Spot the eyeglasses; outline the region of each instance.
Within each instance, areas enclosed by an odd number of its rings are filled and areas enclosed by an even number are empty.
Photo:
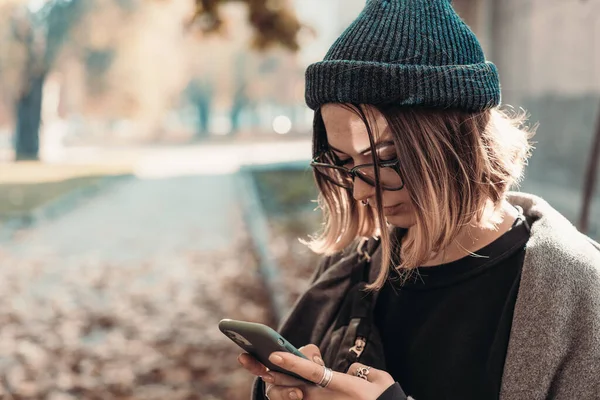
[[[321,176],[330,182],[343,188],[349,189],[353,189],[354,183],[354,179],[357,178],[372,186],[376,186],[375,173],[376,165],[372,163],[359,165],[349,169],[337,164],[339,161],[331,153],[325,152],[311,161],[310,166]],[[387,161],[379,161],[379,181],[383,190],[394,191],[398,191],[404,189],[404,182],[401,176],[398,159]]]

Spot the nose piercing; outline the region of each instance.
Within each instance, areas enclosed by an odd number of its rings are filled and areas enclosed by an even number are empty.
[[[362,205],[365,206],[369,205],[369,201],[368,199],[366,200],[361,200]]]

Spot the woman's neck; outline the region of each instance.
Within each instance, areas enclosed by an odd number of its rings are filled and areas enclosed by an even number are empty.
[[[439,252],[421,265],[425,267],[443,264],[455,261],[460,259],[483,248],[497,239],[511,229],[518,214],[517,210],[513,206],[504,200],[498,210],[495,210],[491,204],[487,207],[481,222],[477,224],[473,223],[466,226],[459,234],[456,240],[445,249]]]

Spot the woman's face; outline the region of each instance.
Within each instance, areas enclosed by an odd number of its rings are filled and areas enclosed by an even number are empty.
[[[373,159],[371,154],[369,136],[364,123],[360,116],[338,104],[325,104],[321,109],[322,117],[326,128],[329,147],[341,161],[348,161],[343,165],[349,169],[357,165],[372,163]],[[383,212],[388,222],[396,227],[408,228],[416,223],[414,208],[405,186],[403,190],[393,191],[382,190]],[[374,137],[375,144],[380,160],[389,160],[397,156],[388,125],[383,115],[374,109],[374,114],[376,127],[372,127],[373,134],[379,136]],[[353,196],[358,202],[368,200],[372,207],[377,208],[375,188],[358,178],[354,180]],[[400,158],[400,168],[402,168],[402,162]]]

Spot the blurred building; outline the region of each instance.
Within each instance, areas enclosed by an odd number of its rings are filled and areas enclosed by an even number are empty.
[[[454,0],[453,4],[459,13],[480,38],[487,55],[499,68],[502,87],[503,103],[523,108],[530,113],[532,122],[540,122],[534,152],[523,188],[540,194],[549,199],[568,216],[574,219],[579,209],[585,169],[590,155],[590,148],[600,105],[600,0]],[[591,220],[597,227],[600,220],[600,191],[596,190],[596,199]]]
[[[304,65],[307,66],[311,63],[322,60],[331,45],[364,8],[365,0],[295,0],[294,4],[298,17],[314,30],[314,35],[308,40],[300,51],[300,57]]]

